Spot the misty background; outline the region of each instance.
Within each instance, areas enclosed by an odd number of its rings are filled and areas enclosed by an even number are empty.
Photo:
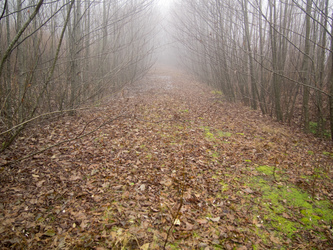
[[[74,114],[76,109],[97,104],[121,92],[123,88],[143,77],[156,64],[173,66],[187,71],[207,86],[221,92],[223,97],[230,102],[240,102],[278,121],[298,126],[323,138],[331,137],[333,133],[333,82],[332,4],[327,0],[249,0],[199,0],[195,1],[185,0],[164,1],[146,0],[63,0],[59,1],[41,0],[3,0],[0,4],[0,101],[1,135],[4,139],[2,150],[10,145],[30,121],[58,113]]]

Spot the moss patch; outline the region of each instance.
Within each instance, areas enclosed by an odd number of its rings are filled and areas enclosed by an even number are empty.
[[[279,237],[286,236],[292,239],[293,235],[303,230],[308,230],[323,225],[328,225],[333,219],[333,209],[332,204],[328,201],[312,201],[309,194],[292,185],[278,185],[271,181],[266,181],[263,176],[257,176],[252,178],[251,187],[261,192],[262,196],[258,215],[263,219],[263,223],[266,228],[274,228],[280,233]],[[259,172],[269,176],[273,176],[273,167],[267,166],[260,166],[255,169]]]
[[[227,184],[222,181],[221,181],[218,183],[222,186],[221,191],[224,192],[228,190],[228,184]]]
[[[204,129],[205,137],[209,139],[210,140],[215,140],[215,137],[223,138],[227,137],[231,137],[233,135],[229,132],[227,132],[219,130],[211,130],[211,128],[206,126],[204,126],[200,128]]]
[[[225,132],[218,130],[217,133],[219,137],[230,137],[233,135],[231,133],[227,132]]]
[[[271,166],[263,165],[265,166],[260,166],[256,167],[256,170],[271,178],[272,179],[274,179],[274,174],[276,179],[277,177],[277,180],[281,180],[283,176],[282,176],[285,171],[281,169],[277,168],[273,167],[275,166]]]

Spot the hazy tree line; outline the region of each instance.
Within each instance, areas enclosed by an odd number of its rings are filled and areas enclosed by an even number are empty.
[[[333,51],[333,31],[332,10],[329,0],[192,0],[181,0],[175,7],[175,17],[176,38],[182,44],[183,58],[185,63],[201,80],[222,91],[226,98],[230,101],[240,100],[254,109],[260,109],[263,114],[268,114],[280,121],[299,124],[307,131],[311,130],[319,136],[333,136],[333,63],[332,59]]]
[[[153,42],[154,30],[153,0],[20,0],[2,0],[0,4],[0,122],[2,144],[2,149],[8,147],[30,120],[43,115],[60,111],[72,111],[83,105],[100,100],[103,96],[115,93],[121,89],[127,84],[142,76],[150,67],[152,63]]]

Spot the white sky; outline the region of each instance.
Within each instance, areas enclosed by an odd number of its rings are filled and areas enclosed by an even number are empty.
[[[158,3],[161,7],[166,8],[167,8],[172,4],[173,0],[158,0]]]

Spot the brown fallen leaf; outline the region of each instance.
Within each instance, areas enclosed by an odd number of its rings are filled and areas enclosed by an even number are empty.
[[[50,237],[54,236],[56,234],[55,230],[51,228],[52,229],[48,229],[46,232],[45,231],[43,235]]]
[[[148,250],[150,245],[150,243],[147,243],[143,245],[139,248],[142,250]]]
[[[36,183],[37,188],[38,187],[41,187],[45,181],[46,180],[42,180]]]
[[[187,222],[185,222],[186,226],[185,230],[188,231],[192,231],[194,229],[194,225],[191,224]]]
[[[205,219],[197,219],[196,221],[200,224],[206,224],[208,221]]]
[[[283,212],[282,215],[284,218],[289,219],[291,218],[287,213]]]
[[[243,190],[245,192],[250,194],[255,192],[249,188],[247,188]]]
[[[69,180],[72,181],[74,181],[82,179],[82,177],[78,175],[72,175]]]
[[[214,222],[218,222],[220,219],[220,217],[215,217],[217,218],[210,218],[210,220]]]
[[[272,242],[276,244],[280,244],[281,243],[279,239],[276,237],[272,235],[271,234],[270,238]]]

